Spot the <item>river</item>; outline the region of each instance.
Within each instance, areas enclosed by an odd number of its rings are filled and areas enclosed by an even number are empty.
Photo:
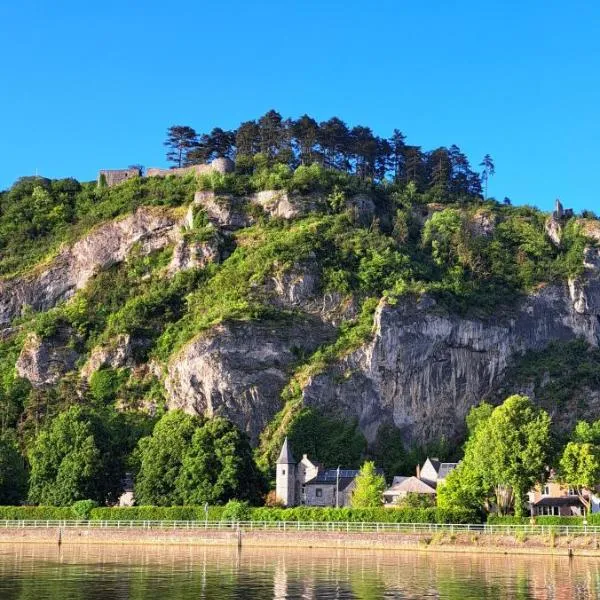
[[[534,599],[579,600],[600,598],[600,559],[559,557],[369,551],[262,549],[237,549],[229,547],[76,545],[60,548],[56,546],[0,544],[0,600],[112,600],[285,599],[418,599],[425,598],[466,600],[471,599]]]

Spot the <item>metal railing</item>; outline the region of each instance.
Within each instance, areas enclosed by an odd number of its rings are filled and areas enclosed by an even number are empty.
[[[401,523],[343,522],[263,521],[187,521],[145,520],[0,520],[0,528],[65,528],[162,530],[265,531],[292,532],[296,531],[313,532],[350,533],[402,533],[406,534],[445,533],[449,534],[470,533],[498,535],[533,534],[583,535],[600,535],[600,525],[529,525],[472,524]]]

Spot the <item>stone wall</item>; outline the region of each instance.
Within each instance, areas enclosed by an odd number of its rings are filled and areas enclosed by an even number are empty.
[[[110,187],[117,185],[133,177],[140,176],[140,168],[129,168],[127,169],[105,170],[100,170],[98,176],[98,182],[99,186],[103,177],[107,186]]]

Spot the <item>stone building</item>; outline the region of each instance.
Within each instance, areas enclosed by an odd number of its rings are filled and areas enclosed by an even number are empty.
[[[276,497],[287,507],[303,505],[312,506],[344,507],[350,505],[352,493],[355,487],[355,482],[359,469],[325,468],[318,463],[311,461],[305,453],[298,463],[292,453],[286,437],[277,461],[276,470]],[[383,474],[379,468],[378,473]]]
[[[109,187],[117,185],[131,178],[141,176],[141,169],[137,167],[132,167],[126,169],[104,170],[100,170],[98,174],[98,185],[102,185],[103,182]]]

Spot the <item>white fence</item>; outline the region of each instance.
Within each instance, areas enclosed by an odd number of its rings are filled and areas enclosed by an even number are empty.
[[[461,524],[397,523],[346,522],[259,521],[244,521],[240,522],[222,521],[158,521],[122,520],[118,521],[84,520],[0,520],[0,528],[51,528],[132,529],[237,531],[321,532],[356,533],[447,533],[451,534],[470,533],[497,535],[535,534],[582,535],[600,535],[600,525],[529,525]]]

